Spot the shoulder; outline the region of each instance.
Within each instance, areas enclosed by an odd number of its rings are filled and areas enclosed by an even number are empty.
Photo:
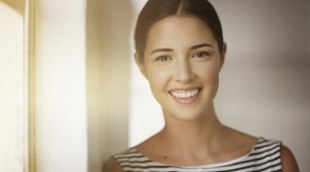
[[[117,153],[112,156],[108,160],[104,162],[102,169],[102,172],[112,172],[110,171],[117,172],[123,172],[123,168],[124,164],[127,164],[132,161],[130,160],[133,158],[137,158],[137,152],[135,148],[129,148],[121,152]]]
[[[280,149],[281,155],[282,164],[283,172],[292,172],[290,171],[298,172],[299,170],[297,162],[293,154],[289,148],[284,145],[281,145]]]
[[[116,160],[112,158],[108,159],[110,160],[105,161],[102,168],[102,172],[112,172],[110,171],[117,172],[123,172],[122,168]]]

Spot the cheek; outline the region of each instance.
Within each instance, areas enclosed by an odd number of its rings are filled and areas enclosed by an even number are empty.
[[[157,101],[158,101],[161,105],[164,99],[163,98],[165,95],[167,86],[166,88],[166,86],[168,82],[167,75],[163,74],[163,72],[157,71],[152,71],[154,72],[148,71],[148,80],[149,84],[152,94]]]
[[[212,81],[210,82],[214,81],[218,81],[219,76],[219,72],[218,68],[213,68],[215,69],[211,69],[206,71],[208,80]]]
[[[195,67],[195,73],[200,76],[198,77],[200,78],[205,82],[210,84],[214,82],[218,82],[220,68],[218,64],[217,63],[215,64],[211,64],[204,66]]]
[[[151,87],[152,90],[155,91],[160,89],[164,89],[166,84],[167,84],[169,76],[168,77],[167,73],[157,69],[154,69],[152,68],[150,66],[146,72],[147,78]]]

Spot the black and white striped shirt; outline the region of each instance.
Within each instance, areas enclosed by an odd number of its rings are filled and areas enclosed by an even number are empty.
[[[124,172],[229,172],[275,172],[282,171],[280,152],[280,148],[281,142],[277,141],[269,140],[263,138],[259,138],[257,143],[250,153],[242,157],[236,159],[221,163],[212,164],[196,166],[173,166],[156,162],[153,161],[146,157],[134,148],[129,149],[121,154],[114,155],[113,157],[122,167]]]

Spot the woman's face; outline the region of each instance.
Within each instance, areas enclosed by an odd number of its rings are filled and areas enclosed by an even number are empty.
[[[160,20],[151,27],[148,34],[146,47],[144,55],[144,63],[139,64],[140,69],[148,80],[153,94],[161,105],[165,116],[174,117],[184,120],[193,120],[206,115],[213,105],[213,101],[218,87],[218,77],[221,66],[220,55],[217,43],[209,27],[203,22],[197,18],[188,16],[171,16]]]

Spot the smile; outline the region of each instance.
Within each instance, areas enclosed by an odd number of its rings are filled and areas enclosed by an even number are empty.
[[[171,96],[172,95],[179,103],[185,104],[188,104],[194,102],[198,96],[198,95],[201,90],[201,88],[194,88],[196,89],[184,90],[179,89],[177,90],[173,90],[169,92]]]

